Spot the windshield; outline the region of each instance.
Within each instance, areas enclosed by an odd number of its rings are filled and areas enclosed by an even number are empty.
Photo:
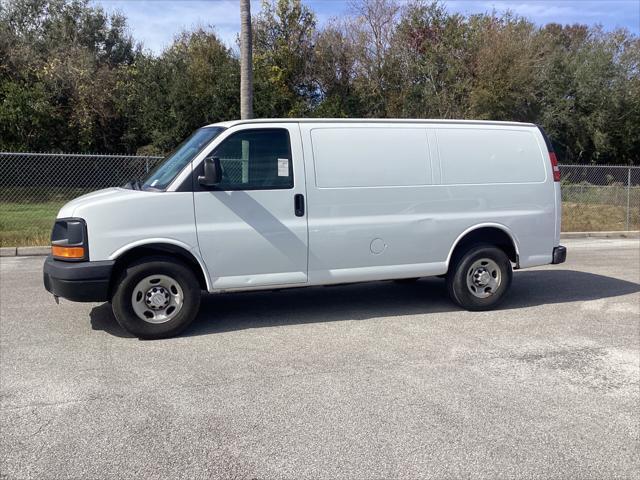
[[[184,167],[189,164],[203,148],[220,133],[225,129],[221,127],[205,127],[197,130],[183,142],[159,165],[155,168],[143,183],[142,188],[147,189],[162,190],[166,189],[173,180]]]

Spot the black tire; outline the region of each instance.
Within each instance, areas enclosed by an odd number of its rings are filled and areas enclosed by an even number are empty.
[[[512,282],[512,268],[510,260],[504,251],[491,245],[476,245],[455,257],[446,278],[448,292],[451,299],[462,308],[472,311],[480,311],[493,309],[503,300]],[[481,276],[486,272],[495,279],[488,282],[500,282],[495,287],[490,284],[482,285],[486,278]],[[474,282],[474,273],[478,274],[479,283]],[[495,278],[489,271],[500,276]],[[478,295],[488,295],[484,298],[479,298]],[[467,277],[472,285],[468,286]]]
[[[199,310],[201,295],[201,289],[198,281],[192,270],[182,263],[165,257],[152,257],[139,260],[126,267],[119,279],[111,301],[114,315],[119,324],[127,331],[141,339],[156,339],[172,337],[180,333],[193,321]],[[176,282],[181,290],[182,295],[175,295],[182,299],[180,307],[175,315],[162,323],[151,323],[142,319],[135,313],[132,295],[138,283],[156,275],[166,277]],[[157,279],[150,279],[151,283]]]

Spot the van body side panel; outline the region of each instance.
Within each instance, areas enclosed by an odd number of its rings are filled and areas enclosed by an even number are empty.
[[[501,225],[516,239],[521,268],[551,263],[556,227],[556,206],[554,188],[550,170],[539,146],[535,127],[491,126],[478,127],[443,125],[425,125],[426,142],[423,161],[430,173],[426,178],[421,164],[402,158],[416,153],[414,137],[403,132],[384,145],[384,137],[365,123],[339,126],[345,141],[333,141],[330,135],[313,133],[324,127],[337,128],[326,124],[301,123],[307,171],[307,192],[309,207],[309,283],[333,283],[443,274],[447,269],[447,259],[455,242],[463,232],[488,223]],[[368,171],[364,180],[353,164],[368,167],[359,158],[359,151],[374,157],[378,151],[390,158],[376,157],[369,163],[378,173],[378,179]],[[332,164],[349,178],[340,178],[334,169],[327,175],[325,162]],[[398,124],[376,125],[392,132]],[[318,147],[318,142],[328,140],[335,145]],[[340,162],[349,162],[353,157],[357,160],[343,169]],[[409,129],[423,127],[409,124],[399,126]],[[403,149],[403,141],[409,144],[409,149]],[[402,168],[403,180],[397,180]],[[349,130],[357,130],[357,135],[351,135]]]
[[[545,181],[545,170],[536,139],[532,131],[526,129],[450,127],[435,129],[443,171],[442,184],[457,185],[540,183]]]
[[[546,199],[539,197],[542,185],[522,184],[517,187],[497,184],[490,186],[441,186],[437,188],[442,198],[449,198],[448,202],[440,203],[446,207],[433,213],[440,219],[437,236],[450,246],[460,234],[475,226],[480,227],[487,223],[500,225],[514,237],[519,253],[519,265],[523,268],[550,263],[552,256],[555,214],[552,196],[546,194]]]
[[[553,248],[555,244],[557,207],[554,181],[543,138],[536,127],[483,126],[471,128],[467,126],[437,126],[432,128],[436,133],[443,176],[442,182],[451,201],[449,212],[451,229],[458,230],[468,222],[495,222],[505,225],[515,236],[519,245],[519,265],[523,268],[551,263]]]
[[[438,199],[432,196],[428,199],[413,187],[401,188],[333,189],[309,189],[309,280],[314,283],[331,283],[352,282],[412,276],[439,275],[446,271],[446,255],[439,255],[438,215],[434,212]]]
[[[326,127],[314,128],[310,130],[315,170],[315,184],[320,188],[349,188],[391,186],[401,187],[432,184],[431,164],[428,160],[428,147],[426,129],[405,127],[391,128],[367,127]]]
[[[444,259],[440,259],[430,266],[429,244],[425,241],[432,229],[427,199],[423,198],[424,186],[433,183],[433,178],[426,127],[410,125],[385,125],[361,123],[350,125],[305,124],[301,124],[306,160],[309,234],[309,279],[311,283],[338,283],[443,273]]]

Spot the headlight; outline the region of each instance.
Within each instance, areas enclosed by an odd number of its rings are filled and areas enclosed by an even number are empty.
[[[52,255],[55,259],[73,261],[77,261],[88,260],[88,248],[86,223],[83,219],[75,218],[56,219],[51,236],[51,245]]]

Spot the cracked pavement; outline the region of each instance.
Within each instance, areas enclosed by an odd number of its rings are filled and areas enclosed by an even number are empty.
[[[462,312],[448,301],[442,279],[424,279],[412,284],[383,283],[205,296],[199,318],[182,337],[159,341],[139,341],[118,328],[107,304],[78,304],[62,300],[58,307],[42,285],[42,257],[2,257],[0,268],[0,478],[292,478],[558,478],[637,478],[640,470],[640,245],[638,240],[564,240],[568,250],[568,263],[515,272],[512,291],[500,310],[492,312]]]

